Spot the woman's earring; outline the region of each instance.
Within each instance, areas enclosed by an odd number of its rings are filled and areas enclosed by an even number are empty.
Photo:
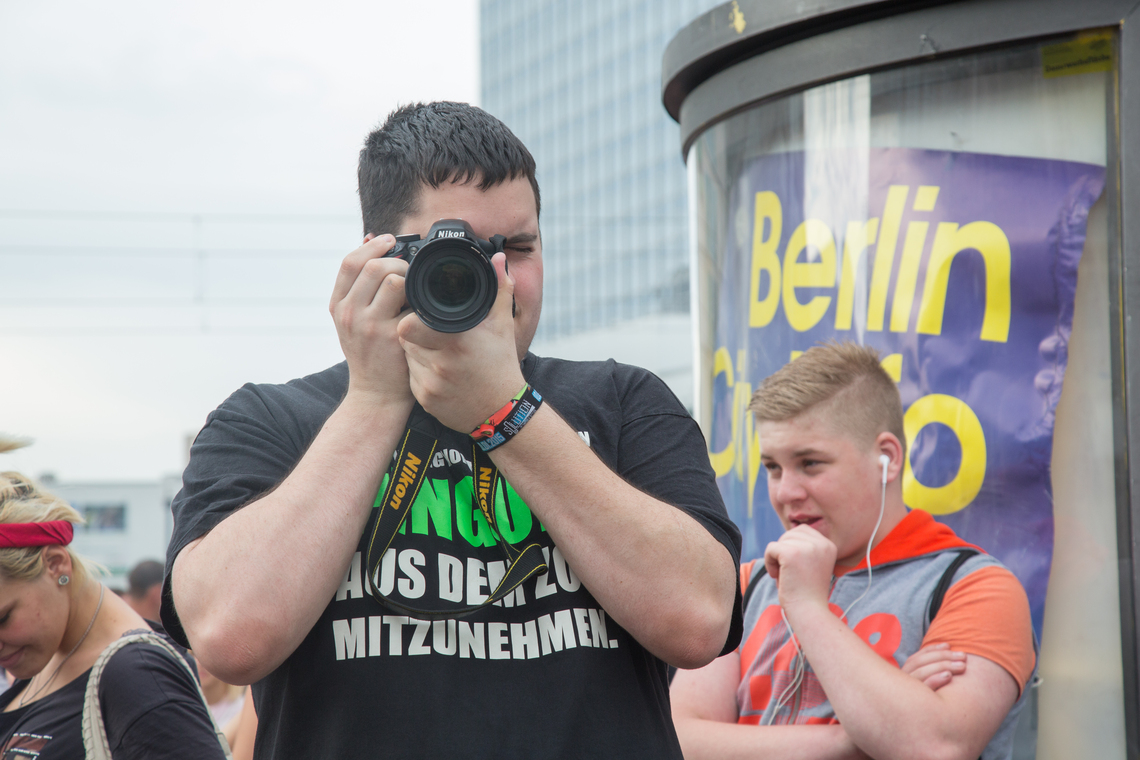
[[[70,580],[69,576],[65,574],[59,577],[58,582],[60,586],[67,586]]]

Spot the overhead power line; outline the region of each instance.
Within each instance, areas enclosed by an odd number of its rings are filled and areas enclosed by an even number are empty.
[[[240,213],[218,212],[195,213],[185,212],[131,212],[79,210],[13,209],[0,209],[0,218],[93,221],[114,221],[208,223],[351,223],[359,226],[361,220],[359,214],[265,213]],[[585,225],[611,223],[663,223],[688,224],[686,214],[561,214],[547,212],[540,217],[540,223],[577,223]]]
[[[233,326],[137,327],[90,327],[76,326],[64,328],[34,328],[0,329],[0,338],[79,337],[167,337],[236,336],[265,337],[314,336],[328,334],[333,330],[331,324],[326,327],[307,326],[277,327]]]
[[[308,297],[249,296],[249,295],[235,297],[157,296],[86,296],[64,297],[57,296],[45,297],[0,297],[0,308],[8,307],[29,308],[41,307],[104,308],[129,307],[161,308],[244,307],[260,308],[276,306],[315,306],[328,304],[328,298]]]
[[[147,246],[143,247],[75,245],[0,244],[0,256],[80,256],[99,257],[190,258],[205,254],[213,258],[312,258],[343,257],[348,252],[338,249],[244,248],[196,246]]]
[[[217,212],[199,213],[177,212],[130,212],[83,210],[0,209],[0,218],[93,221],[114,221],[208,223],[349,223],[360,224],[360,216],[352,214],[270,213],[239,213]]]

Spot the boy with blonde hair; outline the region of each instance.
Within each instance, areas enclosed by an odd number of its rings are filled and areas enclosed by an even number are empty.
[[[770,501],[787,532],[767,547],[763,560],[743,567],[745,638],[738,649],[699,670],[678,672],[671,690],[674,720],[686,758],[802,757],[807,758],[1005,758],[1011,756],[1013,729],[1036,661],[1028,601],[1018,580],[999,563],[920,511],[908,511],[902,500],[901,475],[906,459],[899,393],[872,349],[848,343],[816,346],[762,382],[749,406],[757,420]]]

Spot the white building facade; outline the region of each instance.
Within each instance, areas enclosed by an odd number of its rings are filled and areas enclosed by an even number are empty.
[[[126,575],[140,560],[149,559],[165,560],[166,549],[173,527],[170,504],[181,485],[180,475],[170,475],[159,481],[147,482],[58,482],[48,476],[39,479],[44,487],[70,504],[85,518],[87,524],[77,527],[72,547],[77,553],[104,566],[110,573],[107,583],[114,588],[127,589]]]

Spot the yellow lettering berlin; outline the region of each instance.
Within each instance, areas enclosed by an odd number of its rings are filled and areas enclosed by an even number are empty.
[[[904,218],[909,203],[912,217],[935,211],[940,187],[893,185],[888,190],[880,216],[865,220],[847,221],[840,259],[831,226],[824,220],[807,218],[792,231],[781,256],[779,252],[784,220],[779,195],[767,190],[755,194],[749,288],[748,324],[755,329],[769,325],[781,308],[790,327],[798,333],[812,329],[832,311],[835,331],[853,330],[857,323],[868,331],[941,335],[951,266],[960,253],[974,251],[981,257],[985,273],[985,297],[980,340],[1006,343],[1009,335],[1011,258],[1010,242],[1001,227],[989,221],[977,220],[966,223],[939,222],[930,241],[931,219]],[[858,284],[867,280],[860,270],[871,270],[862,313],[857,313]],[[914,309],[923,262],[926,268],[915,318]],[[893,283],[893,298],[887,301]]]

